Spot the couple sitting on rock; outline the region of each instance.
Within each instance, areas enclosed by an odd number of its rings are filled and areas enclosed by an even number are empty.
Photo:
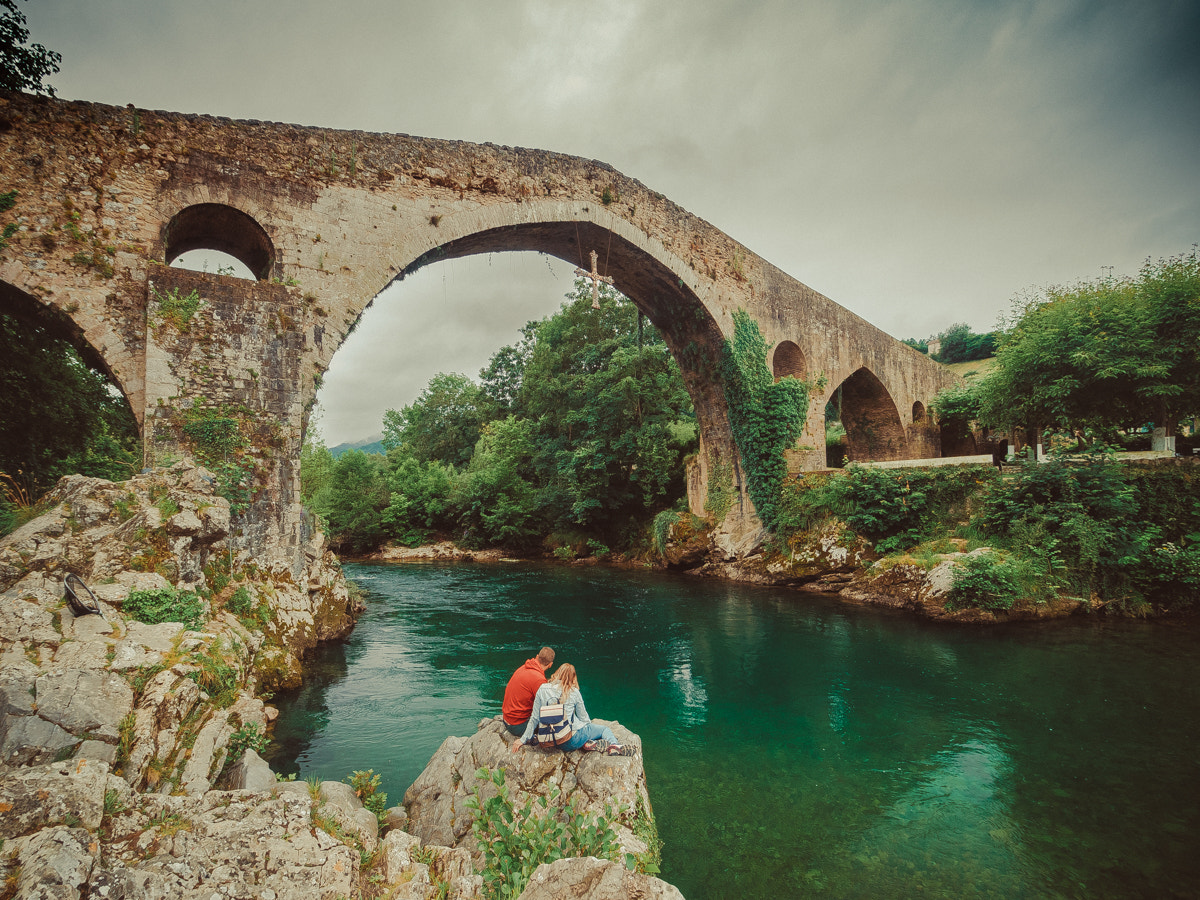
[[[554,663],[555,651],[544,646],[535,658],[530,659],[511,676],[506,688],[502,709],[503,722],[509,733],[518,736],[512,745],[512,752],[518,752],[528,743],[548,749],[596,751],[619,756],[635,756],[637,749],[620,745],[611,729],[591,721],[584,704],[574,666],[563,663],[548,681],[544,674]]]

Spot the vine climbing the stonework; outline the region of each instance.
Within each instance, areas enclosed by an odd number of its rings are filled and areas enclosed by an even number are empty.
[[[732,433],[745,469],[748,493],[763,524],[772,530],[776,526],[781,489],[786,472],[785,450],[792,446],[802,432],[807,412],[809,384],[789,376],[775,382],[767,365],[767,347],[758,325],[745,310],[734,311],[734,335],[724,342],[721,367]]]

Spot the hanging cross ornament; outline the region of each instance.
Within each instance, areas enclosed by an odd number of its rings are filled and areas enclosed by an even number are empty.
[[[599,283],[603,282],[611,286],[615,283],[612,278],[607,276],[603,276],[598,273],[597,265],[598,253],[594,250],[590,251],[591,264],[591,270],[590,272],[578,267],[574,270],[576,275],[591,279],[592,283],[592,309],[600,309],[599,296]]]

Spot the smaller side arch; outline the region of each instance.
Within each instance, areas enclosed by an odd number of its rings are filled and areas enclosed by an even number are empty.
[[[856,371],[841,384],[841,416],[846,431],[847,461],[883,461],[907,458],[907,442],[904,427],[894,401],[886,388],[875,374],[863,366]]]
[[[925,424],[927,420],[927,415],[925,405],[920,401],[914,401],[912,408],[912,424]]]
[[[784,340],[775,347],[772,360],[773,375],[776,381],[790,375],[800,380],[804,380],[807,373],[807,367],[804,353],[797,344],[789,340]]]
[[[276,256],[274,245],[267,233],[255,219],[235,207],[217,203],[200,203],[183,208],[164,226],[162,237],[166,261],[168,265],[190,250],[213,250],[228,254],[243,263],[259,281],[270,279]]]

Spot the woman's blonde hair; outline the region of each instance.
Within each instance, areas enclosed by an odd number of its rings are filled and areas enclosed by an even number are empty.
[[[568,663],[564,663],[558,667],[550,681],[557,683],[561,689],[561,695],[560,702],[565,702],[570,694],[571,690],[578,690],[578,680],[574,666]]]

